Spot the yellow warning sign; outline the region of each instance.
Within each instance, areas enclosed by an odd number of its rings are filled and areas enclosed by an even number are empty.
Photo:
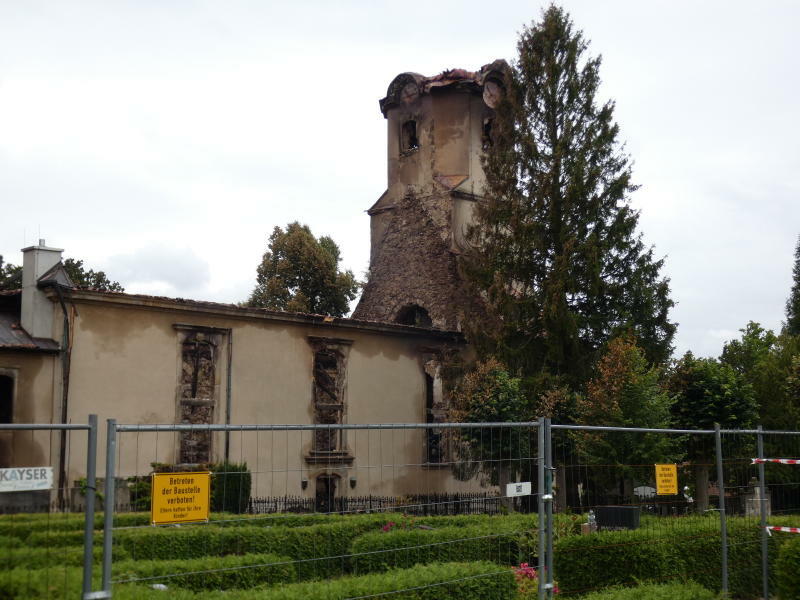
[[[655,464],[655,475],[657,491],[657,495],[678,495],[677,464]]]
[[[210,472],[189,472],[185,473],[152,473],[151,508],[151,520],[153,524],[164,524],[208,521],[210,500]]]

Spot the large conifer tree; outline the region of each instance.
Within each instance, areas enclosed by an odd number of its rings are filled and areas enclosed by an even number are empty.
[[[795,253],[795,260],[793,268],[793,285],[791,289],[789,298],[786,305],[786,315],[785,332],[791,335],[800,335],[800,237],[799,235]]]
[[[629,159],[618,139],[618,128],[613,119],[614,103],[597,104],[600,58],[586,57],[587,43],[562,8],[551,6],[543,13],[541,21],[523,29],[518,44],[519,56],[507,78],[506,91],[497,108],[492,144],[483,162],[488,180],[487,201],[476,208],[476,223],[469,232],[470,246],[463,255],[462,270],[472,304],[464,321],[469,338],[482,355],[495,354],[513,370],[529,376],[548,373],[577,386],[585,382],[602,345],[619,331],[633,331],[649,362],[660,363],[670,357],[675,325],[668,320],[670,301],[668,281],[659,274],[663,261],[654,259],[652,250],[645,247],[636,229],[639,214],[629,206],[629,196],[634,190]]]

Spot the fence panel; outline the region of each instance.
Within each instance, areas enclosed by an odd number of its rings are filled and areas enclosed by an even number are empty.
[[[556,513],[566,513],[580,525],[583,535],[574,536],[554,522],[554,549],[553,553],[554,577],[562,595],[579,595],[618,583],[634,584],[638,581],[668,582],[688,577],[716,590],[723,589],[723,549],[718,495],[713,487],[718,482],[715,431],[659,430],[625,428],[552,425],[552,459],[548,464],[554,475],[554,509]],[[705,559],[692,561],[685,557],[701,552]]]
[[[763,596],[768,597],[777,590],[776,573],[775,566],[780,545],[798,534],[790,532],[794,528],[800,528],[800,465],[794,461],[800,461],[800,432],[776,432],[766,431],[755,434],[756,450],[752,459],[766,459],[762,461],[751,461],[751,484],[754,476],[758,478],[759,486],[748,495],[748,502],[744,509],[748,513],[755,513],[759,519],[759,524],[762,528],[761,536],[763,581]]]
[[[391,568],[409,568],[419,563],[438,570],[432,563],[482,561],[478,577],[493,589],[517,585],[509,567],[536,563],[538,523],[536,489],[537,473],[537,423],[445,424],[184,426],[180,425],[110,425],[107,476],[114,481],[116,502],[110,521],[104,589],[110,591],[118,586],[142,585],[194,590],[246,588],[287,582],[342,579],[336,585],[348,585],[349,577],[376,576]],[[153,472],[174,473],[211,470],[211,512],[208,522],[152,527],[149,485]],[[464,573],[444,570],[429,574],[426,585],[441,591],[464,583]],[[215,461],[177,464],[197,433]],[[376,577],[370,585],[377,586],[376,596],[396,594],[411,585],[401,577]],[[320,437],[337,440],[320,451]],[[507,597],[495,590],[486,597]]]
[[[96,484],[95,475],[97,432],[97,418],[92,414],[86,424],[0,424],[0,570],[0,597],[25,597],[74,598],[91,593],[93,567],[102,555],[93,548],[94,513]],[[69,467],[78,460],[86,469],[74,470]],[[65,536],[71,536],[69,545],[61,543]]]

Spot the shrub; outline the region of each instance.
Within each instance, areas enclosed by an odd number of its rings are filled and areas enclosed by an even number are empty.
[[[800,539],[794,538],[783,544],[779,551],[776,568],[776,575],[778,592],[780,600],[794,600],[800,597]]]
[[[445,527],[437,529],[395,529],[368,533],[356,538],[350,549],[352,568],[355,573],[386,570],[393,567],[404,568],[419,564],[459,560],[478,561],[489,561],[510,566],[520,561],[520,544],[526,533],[525,529],[520,527],[519,521],[508,519],[489,524],[461,527]]]
[[[640,580],[649,580],[661,577],[665,573],[680,573],[682,564],[674,549],[671,539],[642,535],[642,531],[615,531],[565,538],[554,546],[554,573],[560,583],[560,590],[565,593],[581,593],[616,585],[631,585]]]
[[[682,519],[670,522],[670,526],[657,531],[649,530],[602,532],[588,536],[574,536],[562,539],[555,544],[554,569],[562,592],[582,593],[617,585],[633,585],[641,581],[663,582],[683,577],[690,578],[707,589],[715,592],[721,589],[721,538],[718,519]],[[728,533],[729,590],[733,598],[757,598],[761,591],[761,531],[756,525],[743,519],[730,519]],[[771,552],[777,551],[779,543],[774,535],[770,540]]]
[[[64,546],[49,548],[32,548],[28,547],[15,549],[9,552],[4,552],[0,564],[0,571],[7,571],[19,567],[24,567],[28,569],[35,569],[48,568],[60,566],[75,567],[83,565],[83,546]],[[93,549],[93,560],[95,564],[100,564],[102,557],[102,547],[96,545]],[[128,559],[128,554],[123,548],[116,548],[114,552],[114,560]]]
[[[84,514],[62,513],[49,515],[47,519],[11,520],[0,518],[0,536],[6,535],[25,540],[31,533],[38,533],[72,531],[83,531],[84,525]],[[119,513],[114,515],[114,527],[122,527],[148,525],[150,517],[149,513]],[[94,529],[103,529],[104,516],[101,512],[95,515],[94,524]]]
[[[164,584],[170,588],[174,586],[195,591],[222,589],[246,589],[261,585],[274,585],[280,583],[293,583],[297,581],[297,574],[290,558],[271,554],[247,554],[242,556],[208,557],[185,560],[177,560],[125,561],[114,565],[114,579],[122,582],[144,578]]]
[[[494,600],[515,600],[516,588],[512,572],[487,562],[471,563],[450,563],[426,565],[404,570],[393,570],[387,573],[343,577],[332,581],[302,583],[282,586],[272,589],[262,589],[204,594],[202,599],[227,600],[343,600],[347,598],[379,596],[396,600],[483,600],[487,598]],[[114,592],[114,598],[120,600],[151,600],[159,595],[151,589],[139,586],[119,586]],[[199,600],[198,596],[175,590],[169,590],[169,600]]]
[[[22,541],[17,537],[6,535],[0,535],[0,548],[17,548],[22,545]]]
[[[238,514],[248,511],[251,488],[251,475],[246,462],[240,463],[226,462],[209,465],[212,472],[211,483],[211,511],[225,511]]]
[[[39,569],[17,568],[3,572],[0,578],[0,598],[7,599],[17,598],[34,599],[78,597],[81,589],[82,577],[82,567],[65,567],[60,569],[46,568]]]
[[[287,527],[220,527],[212,525],[125,530],[115,533],[115,541],[128,551],[135,560],[157,559],[161,560],[194,558],[251,553],[275,553],[287,556],[298,562],[296,566],[300,579],[331,576],[344,573],[348,566],[346,555],[352,540],[363,532],[376,527],[376,523],[365,520],[355,523],[334,523],[291,528]]]
[[[36,548],[60,548],[66,546],[77,546],[83,544],[84,534],[82,530],[55,531],[45,530],[34,530],[26,539],[26,546]],[[102,539],[102,532],[95,531],[94,537],[95,543]]]
[[[618,588],[594,593],[584,596],[582,600],[714,600],[718,598],[717,594],[706,589],[695,583],[677,583],[661,585],[643,585],[630,588]]]

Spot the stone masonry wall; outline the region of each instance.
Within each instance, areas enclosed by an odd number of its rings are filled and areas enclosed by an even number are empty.
[[[353,315],[353,318],[393,322],[403,307],[415,305],[426,309],[437,329],[460,330],[457,308],[458,275],[455,255],[451,249],[452,242],[449,230],[453,201],[449,193],[443,192],[432,196],[418,197],[411,193],[402,198],[391,211],[388,224],[371,263],[369,277],[360,301]]]

